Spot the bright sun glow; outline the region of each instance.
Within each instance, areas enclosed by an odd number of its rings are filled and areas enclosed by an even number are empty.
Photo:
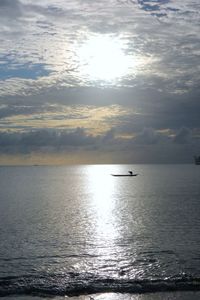
[[[111,81],[115,79],[119,79],[135,69],[137,63],[135,58],[125,53],[126,45],[118,38],[114,38],[107,35],[98,35],[89,38],[82,46],[78,51],[78,57],[80,61],[80,66],[81,74],[88,76],[92,80],[98,80]]]

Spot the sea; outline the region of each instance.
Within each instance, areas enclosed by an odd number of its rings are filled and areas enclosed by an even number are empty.
[[[187,299],[200,299],[200,166],[190,164],[176,165],[81,165],[59,166],[0,166],[0,298],[5,299],[35,299],[50,299],[113,300],[132,299],[136,300]],[[110,174],[127,174],[131,170],[139,176],[123,177],[115,177]]]

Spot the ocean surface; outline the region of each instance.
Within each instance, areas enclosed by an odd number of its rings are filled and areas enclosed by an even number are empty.
[[[69,296],[85,299],[106,299],[101,295],[108,295],[108,299],[124,299],[123,295],[129,295],[129,299],[136,299],[133,295],[142,295],[153,294],[155,299],[159,299],[159,293],[179,293],[183,291],[190,294],[190,298],[181,299],[193,299],[192,295],[200,290],[200,166],[190,165],[78,165],[76,166],[54,166],[0,167],[0,297],[27,299],[33,296],[37,299],[44,299],[53,296],[59,299]],[[140,175],[133,177],[114,177],[110,174],[125,174],[130,170]],[[139,299],[148,299],[144,297]]]

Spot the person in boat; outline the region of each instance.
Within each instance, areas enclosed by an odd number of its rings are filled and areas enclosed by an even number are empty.
[[[128,171],[130,175],[133,175],[133,172],[132,171]]]

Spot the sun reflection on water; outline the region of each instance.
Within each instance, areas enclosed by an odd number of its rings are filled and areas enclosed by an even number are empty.
[[[116,205],[115,201],[116,201],[114,192],[115,190],[115,182],[109,173],[109,170],[105,167],[100,168],[96,166],[91,166],[89,174],[89,181],[88,188],[91,192],[90,203],[93,213],[93,222],[95,222],[95,231],[94,235],[96,240],[104,240],[110,242],[117,237],[118,233],[117,230],[116,209]]]
[[[133,232],[135,232],[137,225],[131,213],[130,218],[127,218],[129,208],[128,199],[130,196],[130,186],[132,186],[133,182],[129,180],[118,180],[118,178],[111,176],[111,173],[119,172],[119,168],[112,165],[97,165],[87,167],[84,186],[85,186],[85,203],[87,212],[88,232],[85,246],[87,251],[94,256],[93,260],[86,261],[84,267],[88,270],[92,270],[108,278],[124,278],[129,276],[134,277],[138,274],[138,270],[135,269],[131,263],[135,261],[136,251],[132,244]]]

